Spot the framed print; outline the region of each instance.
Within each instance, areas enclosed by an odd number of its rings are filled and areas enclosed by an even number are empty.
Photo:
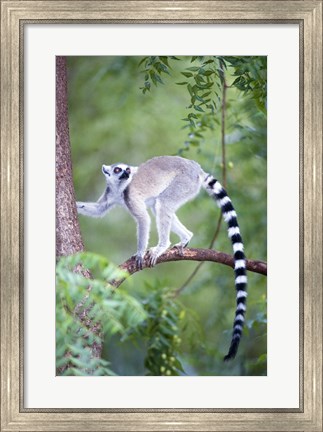
[[[1,430],[212,431],[227,430],[322,431],[322,1],[37,1],[2,1],[1,9]],[[150,222],[146,206],[156,215],[156,228],[149,243],[158,244],[145,255]],[[223,211],[222,225],[207,194],[190,201],[203,186]],[[130,210],[113,209],[105,220],[85,217],[104,215],[116,203]],[[212,261],[196,271],[196,261]],[[169,240],[174,243],[181,243],[167,251]],[[248,303],[246,299],[246,269],[248,277]],[[235,304],[233,296],[234,284],[237,291]],[[119,268],[110,264],[124,262]]]

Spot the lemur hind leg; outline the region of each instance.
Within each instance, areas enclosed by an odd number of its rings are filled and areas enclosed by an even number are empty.
[[[137,251],[135,255],[137,268],[142,269],[143,261],[148,245],[151,221],[145,203],[141,201],[136,202],[130,201],[127,204],[131,213],[135,219],[137,224]]]
[[[174,215],[174,210],[167,205],[161,197],[156,200],[154,207],[154,211],[156,218],[156,223],[158,234],[158,242],[157,246],[150,248],[147,253],[147,262],[150,267],[155,266],[157,259],[163,252],[167,250],[170,245],[170,233]]]
[[[180,251],[187,245],[193,234],[184,227],[175,214],[176,211],[184,204],[196,196],[200,188],[200,183],[198,180],[194,182],[186,178],[182,171],[180,175],[175,177],[171,183],[159,196],[156,200],[155,203],[156,222],[159,240],[157,246],[150,249],[148,253],[149,264],[152,266],[156,264],[157,258],[170,246],[170,232],[171,230],[177,234],[180,238]]]
[[[178,249],[179,252],[182,256],[184,253],[184,248],[186,247],[193,236],[193,233],[188,230],[180,221],[176,215],[174,215],[171,228],[171,231],[175,233],[180,238],[180,242],[174,245],[173,247]]]
[[[171,225],[171,232],[172,232],[178,236],[180,240],[180,242],[175,244],[173,247],[183,250],[184,247],[186,247],[193,236],[193,233],[188,230],[180,221],[176,215],[177,214],[174,214]],[[152,212],[156,219],[156,203],[155,201],[151,207]]]

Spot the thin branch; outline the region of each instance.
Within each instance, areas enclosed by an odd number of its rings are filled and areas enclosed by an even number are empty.
[[[222,69],[223,73],[222,100],[221,109],[222,107],[221,114],[221,139],[222,161],[222,184],[226,190],[226,160],[225,137],[225,130],[226,126],[225,122],[226,116],[226,101],[227,89],[228,87],[225,78],[224,72]],[[186,287],[193,279],[203,265],[203,261],[197,265],[193,271],[183,284],[176,290],[176,295],[177,295],[186,288]],[[209,249],[212,249],[220,231],[222,220],[222,212],[220,214],[217,225],[212,239],[209,246]]]
[[[186,280],[176,291],[176,295],[179,295],[193,279],[200,269],[204,263],[203,261],[197,265],[193,271]],[[222,221],[222,213],[220,213],[220,214],[215,232],[209,246],[209,249],[212,249],[218,235],[219,234]]]
[[[222,95],[221,126],[221,138],[222,160],[222,182],[225,189],[226,189],[227,184],[226,167],[226,153],[225,136],[226,122],[225,124],[226,116],[226,104],[227,86],[224,74],[224,71],[223,73],[223,78]]]
[[[179,252],[177,248],[172,248],[167,251],[157,259],[157,264],[174,261],[192,260],[197,261],[207,261],[220,263],[234,268],[234,259],[231,255],[221,252],[215,251],[217,250],[206,249],[186,248],[183,253]],[[247,270],[264,275],[267,275],[267,262],[256,260],[247,260],[246,262]],[[135,258],[132,257],[118,267],[122,270],[125,270],[129,276],[140,270],[136,266]],[[124,282],[127,277],[123,277],[109,282],[113,287],[117,288]],[[144,259],[143,268],[144,269],[149,267]]]

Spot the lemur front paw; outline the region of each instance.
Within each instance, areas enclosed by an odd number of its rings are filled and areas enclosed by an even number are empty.
[[[81,202],[76,202],[76,205],[77,209],[83,209],[85,206],[85,204]]]

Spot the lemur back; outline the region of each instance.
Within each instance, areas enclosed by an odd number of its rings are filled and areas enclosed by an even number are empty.
[[[236,294],[236,310],[230,347],[228,353],[224,359],[228,360],[235,357],[241,338],[246,308],[247,287],[246,264],[244,249],[236,214],[230,199],[221,184],[211,175],[203,171],[199,164],[194,161],[175,156],[161,156],[150,159],[137,168],[128,167],[128,175],[124,168],[125,164],[114,165],[108,167],[104,165],[102,170],[106,177],[107,184],[114,182],[108,193],[102,195],[97,203],[77,203],[79,212],[91,216],[99,216],[105,214],[110,205],[104,205],[104,201],[114,204],[123,200],[137,224],[137,249],[136,258],[137,266],[141,269],[144,260],[150,266],[155,265],[158,258],[170,245],[170,231],[178,235],[180,242],[175,246],[181,250],[188,244],[193,235],[179,220],[175,213],[183,205],[194,198],[199,192],[202,186],[217,203],[221,209],[224,219],[228,226],[228,235],[233,245]],[[151,208],[155,215],[158,234],[158,245],[147,250],[150,228],[150,217],[147,208]],[[113,174],[118,174],[118,179],[113,178]],[[118,169],[123,165],[121,172]],[[99,206],[105,209],[101,211]],[[96,206],[96,210],[92,210]]]

